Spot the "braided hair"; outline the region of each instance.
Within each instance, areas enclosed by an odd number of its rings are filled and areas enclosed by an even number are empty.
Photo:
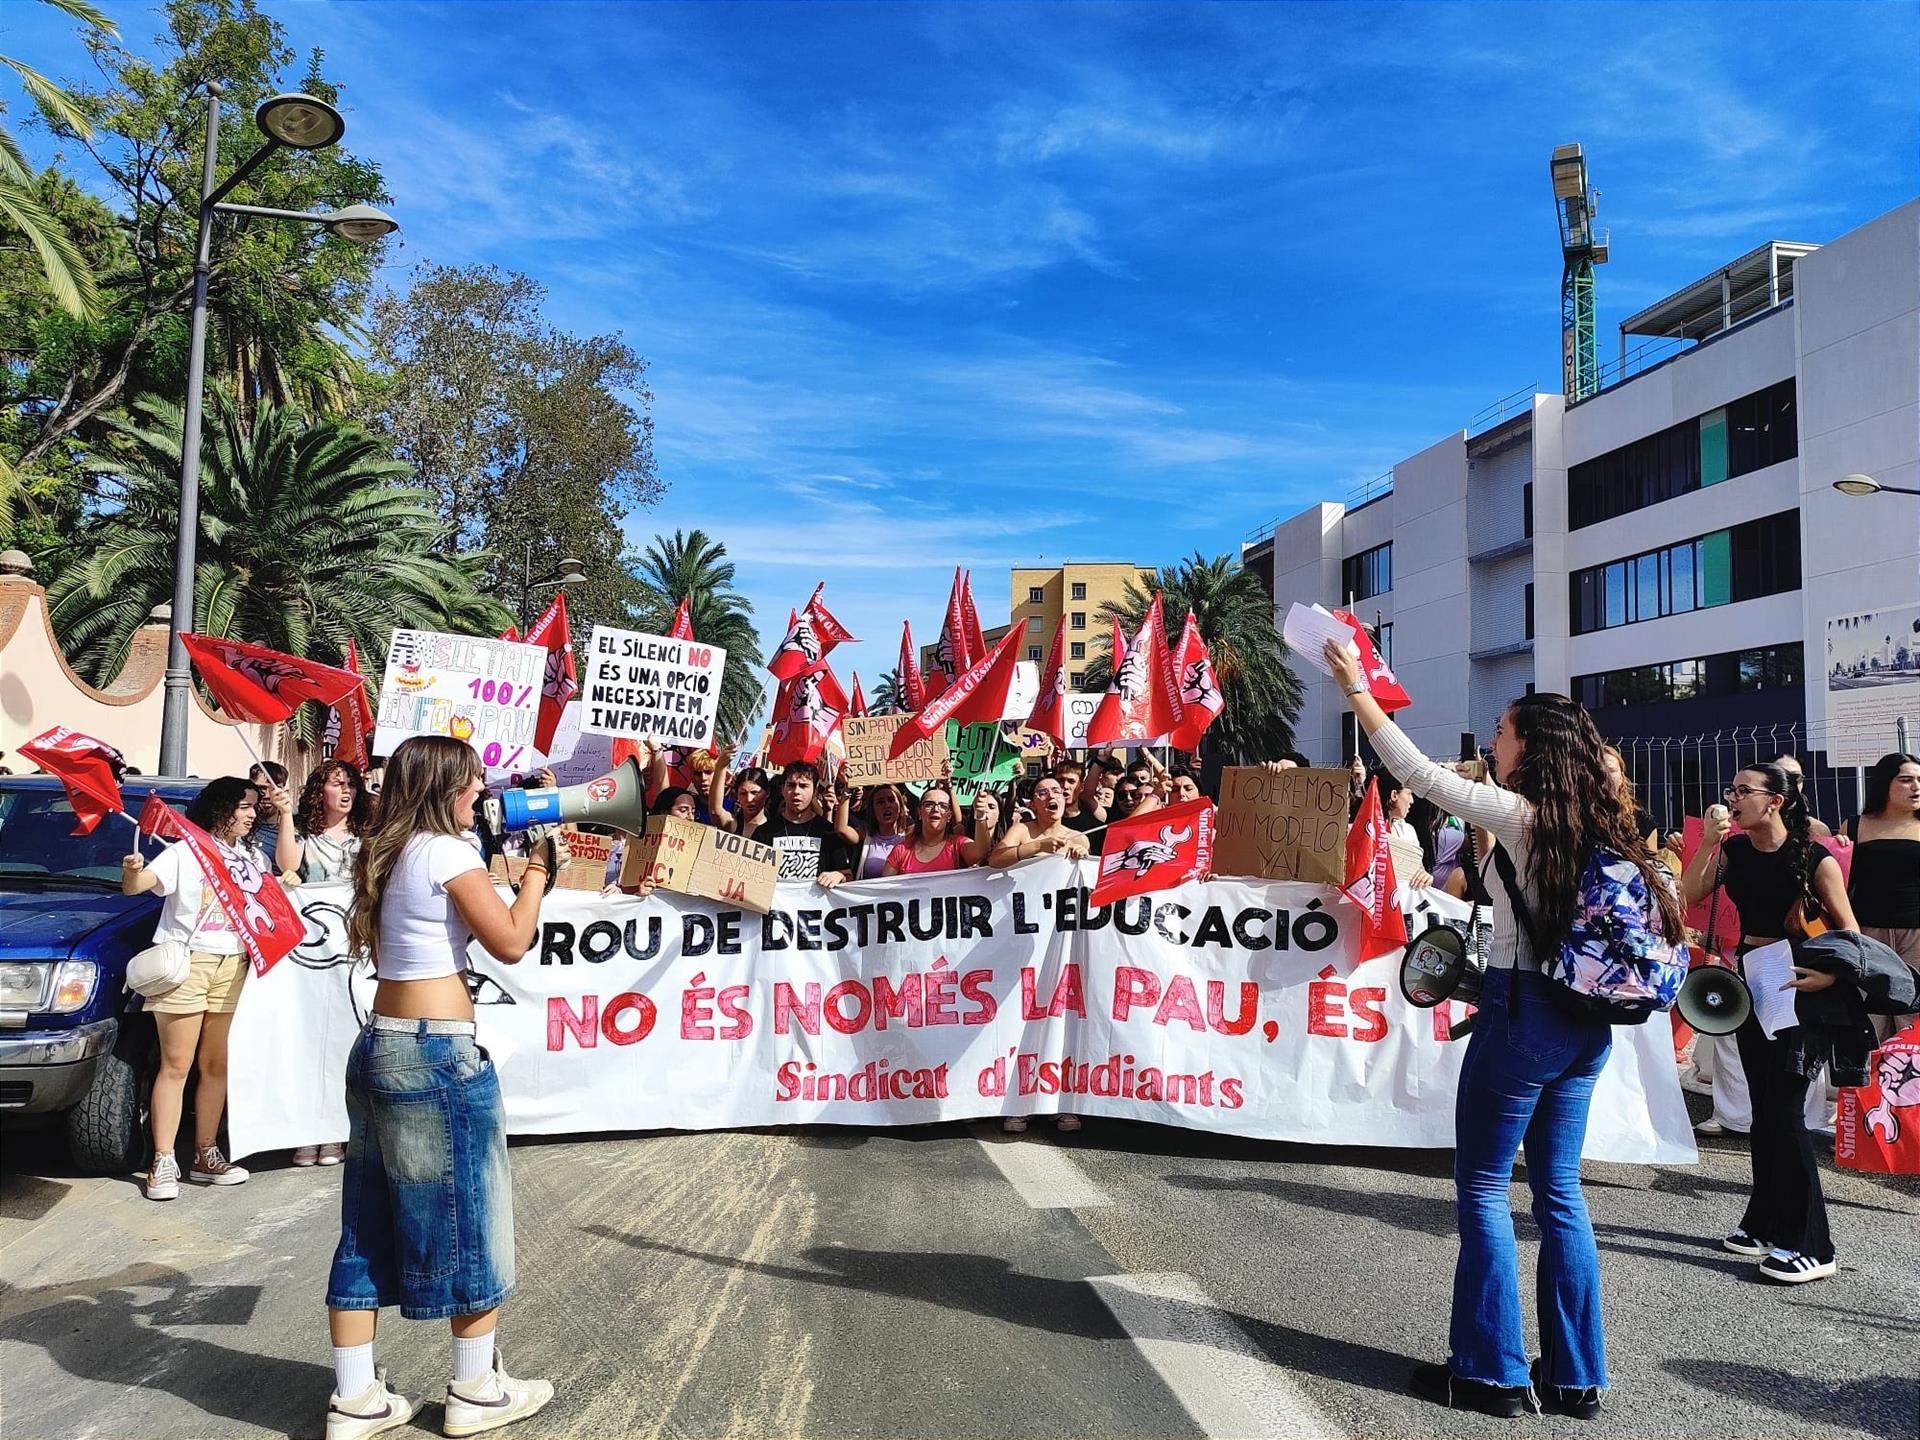
[[[1777,764],[1757,762],[1743,767],[1743,771],[1762,777],[1767,793],[1783,797],[1779,816],[1788,833],[1783,848],[1798,890],[1798,898],[1811,907],[1818,906],[1810,885],[1809,862],[1812,852],[1811,814],[1805,800],[1802,776]]]

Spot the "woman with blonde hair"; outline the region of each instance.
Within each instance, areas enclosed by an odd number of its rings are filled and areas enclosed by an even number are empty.
[[[409,1319],[447,1318],[451,1323],[453,1377],[446,1390],[444,1434],[475,1435],[532,1415],[554,1396],[551,1383],[516,1379],[504,1370],[494,1344],[497,1311],[515,1285],[511,1184],[500,1089],[494,1065],[475,1039],[474,1011],[464,977],[473,940],[503,964],[518,962],[537,934],[541,902],[554,865],[551,845],[531,856],[514,904],[502,903],[480,854],[465,838],[484,788],[481,763],[468,745],[444,736],[403,741],[387,764],[379,820],[355,859],[350,949],[371,956],[379,981],[371,1015],[348,1058],[346,1079],[350,1132],[342,1188],[342,1227],[326,1290],[336,1381],[327,1416],[327,1440],[355,1440],[406,1424],[418,1407],[390,1389],[372,1361],[378,1309],[393,1304]]]

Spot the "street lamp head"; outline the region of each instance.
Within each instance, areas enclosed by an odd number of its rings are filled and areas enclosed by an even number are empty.
[[[321,218],[321,223],[332,233],[354,244],[363,246],[370,245],[399,229],[398,223],[385,213],[371,206],[356,204],[331,211]]]
[[[558,572],[555,583],[563,585],[573,585],[585,583],[587,579],[582,562],[574,558],[563,558],[558,563]]]
[[[1846,495],[1858,497],[1876,494],[1883,488],[1880,483],[1871,477],[1863,474],[1852,474],[1833,482],[1833,488]]]
[[[275,143],[293,149],[314,150],[328,147],[338,142],[346,132],[344,119],[334,107],[326,102],[306,94],[282,94],[269,98],[256,109],[257,127]]]

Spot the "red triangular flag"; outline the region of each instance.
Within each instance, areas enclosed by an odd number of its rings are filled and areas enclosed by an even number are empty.
[[[934,671],[926,677],[932,693],[938,695],[954,684],[960,674],[970,669],[980,657],[971,653],[965,626],[962,599],[962,571],[956,567],[946,612],[934,653]]]
[[[813,630],[810,613],[790,611],[789,622],[787,632],[768,663],[769,673],[783,681],[789,681],[820,660],[822,653],[819,641]]]
[[[896,694],[899,708],[909,713],[919,711],[928,698],[920,670],[918,654],[911,637],[910,622],[903,621],[903,631],[896,677]]]
[[[690,616],[690,597],[680,600],[673,622],[668,631],[669,638],[691,640],[695,638]]]
[[[19,753],[61,782],[77,820],[73,835],[89,835],[107,814],[124,810],[118,779],[126,764],[120,752],[98,740],[59,725],[18,746]]]
[[[374,732],[374,716],[363,681],[363,685],[332,708],[325,738],[331,749],[332,757],[350,762],[365,771],[371,764],[371,738]],[[360,674],[356,642],[350,637],[344,669]]]
[[[969,660],[979,658],[987,652],[987,646],[971,588],[970,571],[963,574],[961,596],[961,617],[967,639]]]
[[[1099,875],[1088,902],[1096,908],[1127,896],[1171,888],[1200,876],[1211,868],[1214,839],[1215,806],[1205,797],[1108,823],[1099,863]]]
[[[544,753],[550,748],[566,706],[579,692],[576,663],[564,594],[562,590],[528,630],[524,642],[545,649],[547,653],[541,696],[537,717],[534,748]]]
[[[851,699],[849,703],[848,716],[857,717],[865,718],[868,714],[868,706],[861,687],[857,671],[852,676],[853,683]]]
[[[952,687],[927,704],[894,734],[889,756],[894,759],[950,721],[963,724],[985,721],[997,724],[1004,714],[1015,679],[1027,622],[1023,617],[1013,627],[997,646],[956,679]]]
[[[1224,699],[1205,643],[1193,612],[1188,610],[1174,661],[1174,669],[1182,706],[1182,721],[1169,739],[1174,748],[1197,754],[1202,735],[1224,709]]]
[[[774,721],[768,752],[769,765],[783,765],[799,760],[816,761],[848,710],[848,700],[829,667],[823,662],[779,687],[773,711]]]
[[[498,639],[516,644],[520,639],[520,634],[517,626],[511,624],[499,633]]]
[[[1391,669],[1378,654],[1366,626],[1354,615],[1347,611],[1334,609],[1330,613],[1349,627],[1359,652],[1359,663],[1373,697],[1383,710],[1390,714],[1411,705],[1411,697],[1398,682]]]
[[[1029,729],[1050,736],[1061,750],[1066,750],[1068,743],[1068,718],[1066,710],[1067,676],[1065,661],[1067,617],[1063,614],[1057,625],[1046,670],[1041,674],[1037,698],[1026,723]]]
[[[1362,913],[1361,962],[1404,948],[1408,941],[1404,915],[1393,902],[1397,886],[1376,775],[1369,783],[1367,791],[1347,837],[1344,894]]]
[[[289,719],[301,703],[313,701],[330,707],[363,685],[362,677],[353,672],[245,642],[190,633],[180,636],[201,678],[225,714],[233,719],[271,725]]]
[[[824,659],[838,644],[858,641],[826,608],[821,598],[825,582],[821,582],[809,600],[805,610],[820,646],[820,656]]]
[[[272,966],[298,946],[305,934],[305,923],[294,908],[276,876],[258,866],[247,852],[226,847],[165,803],[159,802],[164,815],[155,814],[152,828],[157,835],[177,834],[198,862],[208,885],[250,956],[256,975],[264,975]],[[142,813],[143,826],[157,798],[151,795]]]
[[[1166,643],[1161,596],[1156,593],[1144,620],[1113,675],[1109,688],[1090,722],[1086,739],[1089,747],[1126,742],[1158,742],[1178,728],[1183,717]]]
[[[1120,618],[1116,614],[1111,621],[1110,661],[1109,672],[1111,689],[1111,677],[1117,675],[1124,662],[1128,649],[1123,632]]]

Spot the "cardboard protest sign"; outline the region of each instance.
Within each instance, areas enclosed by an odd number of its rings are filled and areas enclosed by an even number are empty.
[[[630,843],[620,873],[620,885],[631,888],[647,881],[659,888],[726,902],[763,913],[771,908],[778,867],[775,848],[701,823],[664,815],[649,818],[646,834]]]
[[[522,768],[533,751],[547,657],[542,647],[488,638],[397,628],[392,634],[377,711],[374,752],[390,756],[403,740],[424,735],[447,735],[472,745],[490,771],[512,772]]]
[[[608,866],[611,860],[616,837],[584,830],[574,825],[564,825],[562,830],[567,858],[562,864],[556,883],[559,887],[597,892],[605,886]]]
[[[714,737],[726,650],[694,640],[659,636],[605,626],[595,626],[590,639],[583,688],[582,732],[643,740],[652,739],[684,746],[706,746]]]
[[[1297,768],[1273,772],[1257,766],[1223,769],[1214,862],[1215,873],[1341,885],[1348,814],[1347,773],[1342,770]]]
[[[955,804],[969,806],[980,790],[1006,784],[1022,771],[1021,749],[1017,743],[1003,739],[996,740],[1000,726],[990,722],[976,722],[965,726],[949,723],[946,728],[946,742],[951,755]]]
[[[944,729],[905,750],[897,759],[888,757],[894,733],[910,718],[904,714],[844,718],[841,733],[847,751],[841,778],[845,784],[856,786],[931,780],[942,775],[949,753]]]

